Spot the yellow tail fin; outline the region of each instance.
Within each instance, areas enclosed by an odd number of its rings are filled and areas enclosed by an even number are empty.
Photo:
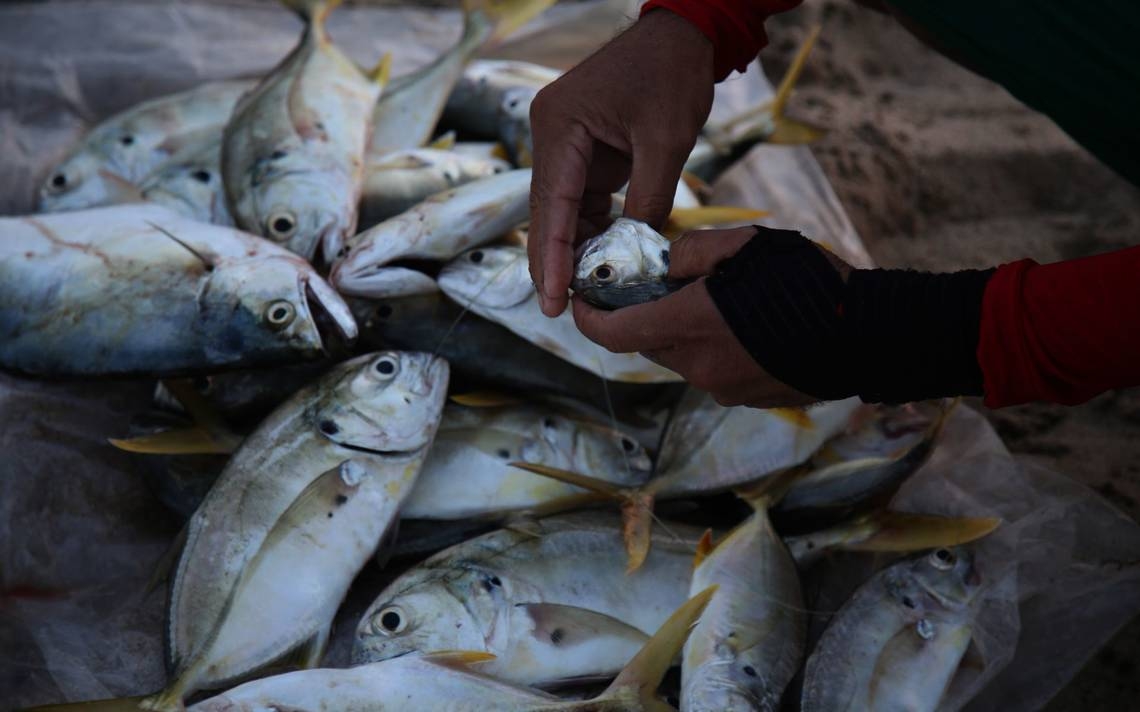
[[[118,449],[130,452],[145,454],[186,455],[195,454],[229,454],[235,451],[242,441],[241,437],[231,434],[212,434],[203,428],[195,426],[162,431],[153,434],[121,439],[109,438],[108,442]]]
[[[702,206],[694,208],[674,208],[670,214],[665,229],[666,236],[672,238],[678,237],[685,232],[696,228],[723,225],[732,223],[749,221],[769,215],[769,211],[730,206]]]
[[[482,12],[495,26],[488,42],[494,44],[501,41],[554,4],[555,0],[463,0],[463,7],[466,13]]]

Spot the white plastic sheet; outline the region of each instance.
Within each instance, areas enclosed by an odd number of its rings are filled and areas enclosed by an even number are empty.
[[[130,416],[148,406],[151,383],[52,384],[0,376],[0,710],[33,704],[144,693],[162,687],[163,593],[143,593],[155,563],[174,537],[179,525],[153,498],[135,461],[107,445],[104,438],[125,434]],[[955,680],[950,708],[973,697],[969,709],[1036,710],[1140,607],[1140,529],[1091,491],[1055,473],[1019,467],[981,417],[962,408],[954,414],[933,460],[900,493],[896,506],[915,511],[1001,516],[1007,524],[977,551],[988,585],[976,641],[982,666],[967,669]],[[36,184],[87,125],[137,102],[212,79],[259,74],[277,62],[295,42],[301,24],[275,3],[247,1],[64,0],[0,5],[0,214],[30,211]],[[809,149],[760,146],[715,184],[715,201],[770,209],[769,225],[798,228],[864,266],[871,261]],[[384,51],[393,51],[397,75],[429,60],[459,34],[459,15],[451,11],[346,6],[332,15],[331,32],[356,60],[368,66]],[[502,54],[566,66],[607,39],[634,4],[622,0],[561,6]],[[869,574],[873,559],[851,557],[831,562],[817,590],[816,608],[832,611]],[[383,582],[380,574],[367,572],[340,614],[328,663],[342,664],[357,617]],[[770,85],[754,70],[719,86],[713,118],[728,116],[771,93]]]

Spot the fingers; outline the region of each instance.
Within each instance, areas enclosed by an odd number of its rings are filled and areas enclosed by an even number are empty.
[[[624,213],[626,217],[642,221],[657,229],[662,228],[671,210],[682,168],[692,148],[692,142],[667,138],[649,141],[635,137],[632,146],[633,158],[629,186],[626,196]]]
[[[667,303],[675,297],[669,297],[655,302],[627,307],[613,311],[604,311],[592,307],[576,295],[572,301],[573,316],[580,331],[592,341],[615,353],[626,353],[661,350],[674,342],[675,319]]]
[[[693,278],[712,274],[721,262],[736,254],[756,233],[755,227],[747,227],[719,230],[697,230],[686,233],[671,244],[669,254],[669,277],[677,279]]]
[[[551,114],[557,108],[550,108],[541,91],[532,104],[534,161],[530,200],[531,208],[531,228],[528,251],[531,275],[537,289],[543,314],[553,317],[561,313],[566,307],[571,276],[573,244],[577,229],[579,212],[593,150],[593,141],[584,128],[576,124],[568,125]]]

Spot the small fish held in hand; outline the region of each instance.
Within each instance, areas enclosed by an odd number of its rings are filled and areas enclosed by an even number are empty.
[[[585,242],[580,248],[572,289],[593,306],[610,310],[656,300],[682,288],[689,281],[668,279],[670,242],[665,237],[642,222],[626,218],[618,218],[609,229]]]

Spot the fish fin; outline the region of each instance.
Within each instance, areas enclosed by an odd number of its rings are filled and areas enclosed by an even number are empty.
[[[323,24],[326,20],[329,13],[339,5],[344,0],[281,0],[282,4],[292,10],[305,21],[311,24]]]
[[[467,407],[476,408],[495,408],[519,405],[524,402],[517,397],[494,391],[472,391],[467,393],[451,395],[449,399],[454,403]]]
[[[505,161],[510,162],[511,158],[506,146],[502,142],[497,142],[492,148],[490,152],[491,157]]]
[[[396,549],[399,532],[400,518],[398,516],[392,518],[381,538],[373,558],[377,566],[382,569],[385,568],[391,559]]]
[[[429,161],[414,155],[406,153],[391,155],[375,162],[368,162],[367,169],[369,173],[386,170],[412,170],[429,167],[433,164]]]
[[[695,174],[688,171],[683,171],[681,175],[681,179],[689,189],[703,201],[712,195],[712,188],[710,184]]]
[[[672,238],[678,237],[685,232],[700,227],[724,225],[730,223],[749,221],[769,215],[770,211],[728,206],[702,206],[694,208],[674,208],[669,215],[665,228],[666,236]]]
[[[766,142],[775,145],[800,145],[812,143],[826,135],[827,130],[807,123],[785,117],[777,117],[774,122],[775,127],[771,134],[766,138]]]
[[[611,497],[598,493],[583,493],[556,498],[527,509],[525,513],[532,517],[540,518],[563,512],[592,507],[603,503],[612,502]]]
[[[122,177],[106,169],[99,169],[96,173],[112,187],[112,197],[110,202],[115,203],[123,203],[144,202],[145,200],[140,187]]]
[[[467,670],[476,665],[494,660],[497,656],[489,652],[470,650],[446,650],[426,653],[422,654],[423,659],[435,664],[455,670]]]
[[[754,483],[735,489],[734,493],[741,499],[747,502],[757,511],[766,510],[776,504],[798,479],[814,471],[805,466],[793,466],[775,472]]]
[[[331,622],[324,626],[307,641],[298,648],[297,655],[297,666],[301,669],[314,669],[319,667],[327,649],[331,633]]]
[[[219,437],[224,436],[237,437],[228,428],[221,413],[209,403],[203,395],[194,389],[192,379],[171,379],[162,381],[166,389],[178,402],[190,416],[196,424]]]
[[[448,131],[429,142],[425,147],[438,150],[450,150],[454,148],[457,140],[456,131]]]
[[[490,44],[497,44],[552,5],[555,0],[463,0],[462,5],[465,12],[469,14],[480,12],[494,25],[491,33],[486,41]]]
[[[219,259],[217,255],[206,251],[202,249],[193,247],[179,238],[170,231],[153,222],[147,221],[149,226],[176,243],[182,247],[200,260],[207,271],[211,271],[217,266]]]
[[[889,511],[882,511],[868,517],[873,533],[868,538],[846,542],[838,548],[854,551],[879,552],[905,552],[962,545],[984,537],[998,528],[1001,523],[1001,518],[990,518],[950,517]]]
[[[390,52],[386,52],[381,58],[375,66],[368,74],[369,79],[380,86],[385,87],[389,82],[391,77],[392,55]]]
[[[795,56],[789,68],[782,79],[770,104],[772,117],[778,124],[783,115],[796,83],[797,83],[807,59],[822,29],[821,25],[816,25],[811,30]]]
[[[145,454],[186,455],[195,454],[229,454],[235,451],[240,444],[241,438],[235,435],[227,435],[221,438],[217,437],[201,427],[193,426],[173,429],[151,434],[122,439],[108,438],[108,442],[118,449],[130,452]]]
[[[622,503],[622,532],[628,558],[626,573],[630,575],[640,568],[648,556],[651,546],[654,495],[649,492],[636,492]]]
[[[698,542],[694,556],[693,569],[698,568],[713,550],[716,546],[713,542],[712,528],[705,531]]]
[[[189,520],[182,527],[168,548],[156,563],[155,567],[143,593],[149,594],[155,590],[160,584],[168,579],[179,559],[187,541],[189,525]]]
[[[25,708],[21,708],[18,712],[136,712],[143,709],[139,704],[149,696],[134,696],[134,697],[45,705]]]
[[[628,491],[601,479],[541,464],[515,461],[508,464],[513,467],[544,476],[617,499],[627,499]]]
[[[680,653],[685,642],[718,587],[714,585],[697,594],[675,611],[625,667],[611,684],[596,700],[608,698],[627,698],[632,694],[640,701],[644,709],[652,709],[660,706],[661,702],[655,693],[665,674]]]
[[[769,409],[770,413],[802,429],[811,429],[815,425],[807,409],[803,407],[777,407]]]
[[[515,514],[508,517],[501,528],[535,538],[541,538],[544,534],[542,527],[534,517],[528,514]]]
[[[628,641],[640,646],[648,642],[649,636],[638,628],[606,614],[579,607],[549,603],[519,603],[515,607],[524,609],[534,622],[533,636],[541,641],[550,643],[561,649],[603,637],[620,641]]]
[[[344,504],[347,498],[355,494],[363,478],[367,476],[368,468],[357,460],[348,459],[318,476],[300,493],[282,514],[266,536],[259,553],[278,540],[292,533],[295,529]]]

